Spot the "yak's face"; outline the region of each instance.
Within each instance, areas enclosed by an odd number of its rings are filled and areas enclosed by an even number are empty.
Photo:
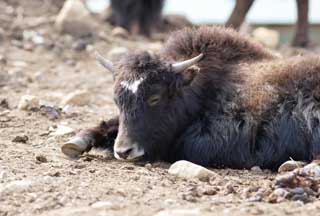
[[[189,80],[181,73],[176,72],[175,66],[161,61],[158,56],[154,57],[146,53],[130,56],[119,63],[117,67],[113,67],[114,75],[114,100],[119,110],[119,125],[118,134],[114,146],[114,154],[117,159],[122,160],[137,160],[144,157],[151,160],[160,159],[166,156],[169,146],[173,139],[178,126],[179,121],[177,118],[179,107],[179,101],[181,98],[182,88]]]

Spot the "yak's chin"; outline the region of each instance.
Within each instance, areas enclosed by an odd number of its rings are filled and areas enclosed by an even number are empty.
[[[129,155],[127,158],[123,158],[119,156],[116,152],[114,152],[114,156],[117,160],[129,162],[134,162],[143,160],[144,156],[144,154],[135,155],[133,156]]]

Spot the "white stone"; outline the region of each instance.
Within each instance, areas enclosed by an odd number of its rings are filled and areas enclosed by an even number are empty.
[[[266,47],[274,49],[278,46],[280,38],[279,32],[278,32],[274,30],[262,27],[258,27],[260,28],[256,28],[252,33],[254,39],[259,42],[266,46]]]
[[[201,214],[201,213],[200,209],[196,208],[197,209],[180,209],[166,210],[158,212],[155,216],[200,216]]]
[[[97,26],[96,22],[95,21],[91,16],[90,12],[89,11],[82,0],[66,0],[63,7],[57,17],[55,21],[55,26],[58,31],[76,36],[84,36],[92,34]]]
[[[8,175],[7,171],[4,170],[0,172],[0,180],[3,180],[7,178],[8,176]]]
[[[91,207],[97,209],[109,209],[116,210],[120,209],[119,205],[117,205],[111,202],[107,201],[99,201],[97,202],[92,204]]]
[[[51,131],[50,136],[58,137],[61,136],[73,133],[74,131],[75,130],[67,126],[63,125],[59,125],[55,128],[50,128],[49,130]]]
[[[0,195],[2,195],[12,193],[22,193],[28,191],[32,188],[33,184],[31,181],[23,180],[16,180],[18,181],[13,181],[6,184],[4,184],[0,185]]]
[[[20,99],[18,106],[18,109],[23,110],[28,110],[32,108],[38,108],[39,106],[39,98],[35,97],[37,96],[29,95],[23,95]]]
[[[258,166],[253,166],[252,168],[251,166],[251,171],[258,172],[262,172],[262,169]]]
[[[210,177],[216,177],[219,175],[218,174],[203,167],[190,162],[189,161],[181,160],[182,161],[178,161],[171,165],[168,171],[170,174],[175,175],[179,177],[186,178],[196,178],[202,181],[208,181]]]
[[[80,106],[88,105],[89,104],[91,100],[91,96],[89,92],[85,90],[78,90],[73,92],[72,92],[68,94],[65,98],[63,98],[61,102],[61,106],[64,107],[67,105],[71,105]]]
[[[303,168],[303,172],[304,172],[314,177],[320,177],[320,166],[318,164],[314,163],[311,163],[307,165]]]
[[[119,27],[116,27],[112,30],[111,35],[115,37],[128,38],[129,34],[129,32],[125,29],[121,27],[117,26]]]

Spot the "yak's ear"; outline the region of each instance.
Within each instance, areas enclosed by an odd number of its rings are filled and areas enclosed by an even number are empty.
[[[200,69],[198,66],[194,65],[185,70],[181,73],[183,81],[183,85],[189,85],[193,80],[198,73],[199,73]]]
[[[176,75],[180,77],[180,80],[182,80],[182,82],[179,82],[183,85],[187,85],[191,83],[194,78],[198,73],[200,70],[200,68],[195,65],[203,58],[203,54],[202,53],[197,56],[190,59],[172,64],[172,69],[176,74]]]
[[[96,51],[95,53],[95,57],[98,62],[105,68],[112,73],[114,79],[115,76],[115,73],[113,63],[109,60],[103,57],[100,53]]]

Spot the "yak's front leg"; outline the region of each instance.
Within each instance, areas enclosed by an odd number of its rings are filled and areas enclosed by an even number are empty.
[[[92,148],[109,149],[107,148],[113,149],[113,145],[117,135],[118,131],[119,120],[117,116],[107,121],[102,121],[98,126],[91,128],[85,129],[81,131],[74,137],[67,142],[61,147],[61,151],[67,156],[72,158],[76,158],[85,152],[89,152]]]

